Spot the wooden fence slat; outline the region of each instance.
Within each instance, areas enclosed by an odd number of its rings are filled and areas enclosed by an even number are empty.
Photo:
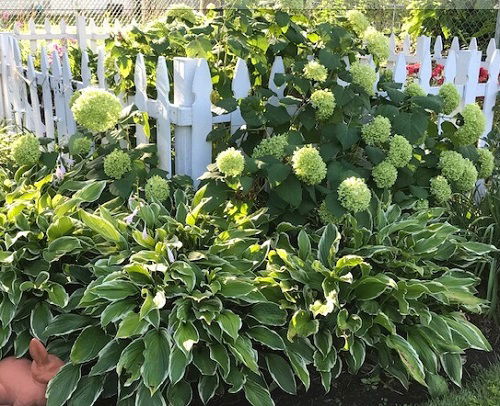
[[[399,53],[397,57],[395,67],[393,71],[393,79],[396,83],[400,83],[404,84],[406,81],[407,74],[406,63],[406,58],[404,54],[403,53]]]
[[[212,129],[211,95],[212,91],[212,81],[208,64],[206,59],[198,59],[198,61],[192,83],[192,91],[194,95],[194,100],[192,106],[192,113],[193,117],[192,126],[192,145],[191,143],[192,165],[191,174],[196,188],[199,183],[198,178],[205,172],[207,167],[212,162],[212,143],[206,140],[208,135]]]
[[[457,72],[457,60],[455,51],[451,50],[450,50],[447,58],[446,61],[444,69],[444,83],[454,83]]]
[[[432,61],[430,51],[427,51],[422,57],[421,63],[419,71],[419,84],[426,93],[429,93],[431,88],[430,82],[432,75]]]
[[[488,44],[486,52],[486,59],[485,61],[486,63],[490,63],[494,56],[494,52],[495,54],[497,51],[497,47],[496,43],[495,38],[491,38]]]
[[[136,60],[134,75],[134,80],[136,92],[134,98],[134,102],[137,107],[139,111],[147,111],[147,95],[146,70],[145,65],[144,58],[142,54],[138,54]],[[136,125],[136,133],[135,133],[137,144],[147,143],[148,141],[146,136],[142,125]]]
[[[439,60],[441,60],[442,56],[443,48],[443,43],[441,35],[437,36],[434,46],[434,56],[433,54],[434,59]]]
[[[156,81],[157,95],[157,99],[159,106],[159,112],[157,120],[157,148],[159,160],[159,167],[168,172],[168,177],[172,177],[172,156],[171,135],[169,111],[169,95],[170,87],[167,67],[165,57],[161,55],[158,60]]]
[[[232,89],[234,98],[237,100],[247,97],[249,95],[251,88],[250,76],[246,62],[242,59],[238,58],[235,68],[234,76],[232,82]],[[241,112],[239,108],[231,113],[231,134],[237,131],[244,123]]]
[[[44,134],[44,128],[43,124],[41,120],[40,109],[40,104],[38,92],[38,87],[36,77],[36,72],[34,66],[33,58],[31,54],[29,54],[27,62],[27,75],[29,90],[30,93],[32,118],[34,126],[34,132],[37,137],[42,137]]]
[[[493,55],[489,65],[489,75],[488,82],[486,83],[484,100],[483,107],[483,111],[485,115],[486,119],[486,128],[479,145],[484,144],[484,139],[488,133],[492,130],[493,126],[494,114],[494,108],[496,103],[497,95],[499,91],[498,77],[500,72],[500,53],[496,51]]]
[[[81,75],[83,86],[84,88],[90,86],[91,82],[91,73],[89,65],[89,59],[88,52],[85,50],[82,51],[81,60]]]
[[[31,109],[28,100],[26,85],[26,80],[24,75],[24,71],[19,43],[15,37],[11,36],[12,51],[12,67],[13,79],[12,83],[14,87],[14,92],[16,96],[17,112],[18,121],[29,130],[32,131],[34,127],[31,117]]]
[[[76,133],[76,126],[70,106],[70,101],[73,94],[73,86],[72,79],[73,79],[71,71],[69,59],[67,52],[68,51],[64,51],[62,59],[62,76],[63,92],[65,103],[65,117],[67,134],[72,135]]]
[[[105,52],[104,50],[101,46],[98,51],[97,73],[97,78],[99,87],[105,89],[107,89],[105,70]]]
[[[197,65],[197,59],[180,57],[174,57],[174,104],[180,108],[192,106],[194,99],[193,88],[192,84]],[[188,125],[175,125],[175,174],[192,176],[192,158],[191,154],[192,148],[192,128]],[[194,114],[190,119],[193,121]]]
[[[62,74],[62,70],[58,54],[55,50],[52,54],[51,73],[50,84],[54,95],[55,117],[57,132],[57,143],[62,146],[67,145],[68,139],[68,134],[66,126],[66,112]]]
[[[49,65],[46,50],[44,46],[42,46],[41,51],[41,69],[40,84],[42,88],[42,96],[44,117],[45,129],[46,136],[50,138],[55,138],[54,125],[54,117],[52,97],[51,87],[50,82],[50,78]]]
[[[450,49],[456,52],[460,51],[460,46],[458,37],[454,37],[451,44]]]

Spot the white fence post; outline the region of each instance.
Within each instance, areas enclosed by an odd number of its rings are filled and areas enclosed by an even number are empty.
[[[57,141],[60,146],[67,145],[68,139],[68,134],[66,126],[66,103],[64,95],[63,86],[62,71],[59,56],[55,50],[52,54],[51,72],[52,76],[50,82],[54,97],[54,102],[56,115]]]
[[[46,136],[50,138],[55,138],[54,127],[54,117],[52,97],[50,78],[49,65],[46,51],[44,46],[41,49],[41,75],[40,84],[42,88],[42,95],[45,129]]]
[[[86,22],[85,17],[81,15],[77,17],[76,23],[77,35],[77,39],[79,46],[79,48],[84,52],[87,48],[87,41],[86,26]]]
[[[206,140],[208,135],[212,130],[213,120],[212,118],[211,105],[212,81],[209,68],[206,59],[198,59],[195,73],[193,78],[192,89],[194,96],[194,100],[192,106],[192,137],[191,152],[192,156],[191,167],[191,176],[196,187],[199,183],[198,178],[205,172],[207,167],[212,162],[212,143]]]
[[[171,138],[170,122],[169,99],[169,95],[170,87],[166,62],[164,57],[160,56],[158,61],[157,68],[156,86],[157,90],[158,113],[157,124],[157,148],[160,168],[168,172],[168,177],[172,177],[172,161]]]
[[[176,57],[174,60],[174,104],[180,108],[185,107],[191,107],[194,101],[193,88],[192,89],[193,80],[197,65],[198,60],[193,58]],[[192,176],[192,158],[191,154],[192,148],[192,127],[183,123],[183,125],[176,124],[175,129],[175,174],[184,175]],[[192,121],[195,121],[192,115]]]
[[[37,137],[42,137],[44,131],[40,113],[40,103],[38,93],[38,86],[36,76],[36,72],[34,66],[33,58],[31,54],[28,57],[27,74],[28,84],[30,93],[32,118],[34,125],[34,131]]]

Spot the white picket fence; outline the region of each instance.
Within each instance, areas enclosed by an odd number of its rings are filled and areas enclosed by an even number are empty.
[[[103,24],[99,27],[92,18],[88,20],[83,16],[78,16],[76,20],[76,25],[67,25],[65,21],[61,20],[59,24],[53,25],[47,18],[42,26],[37,25],[33,19],[28,20],[27,31],[21,30],[21,26],[15,24],[13,33],[18,40],[23,41],[28,41],[30,50],[32,54],[36,54],[41,45],[47,46],[56,43],[62,43],[75,42],[81,50],[89,48],[93,51],[97,50],[99,45],[114,32],[117,32],[123,27],[117,19],[112,25],[109,19],[104,19]],[[135,24],[134,20],[131,24]]]
[[[205,139],[216,124],[229,123],[232,133],[246,124],[238,110],[227,114],[220,114],[211,104],[212,80],[206,59],[186,58],[173,58],[173,101],[171,101],[169,78],[165,56],[158,57],[155,82],[158,97],[154,100],[147,98],[146,85],[146,70],[143,55],[139,54],[135,63],[135,81],[136,93],[126,101],[134,103],[140,111],[146,112],[156,123],[160,167],[170,174],[182,174],[197,179],[212,161],[212,145]],[[66,143],[69,136],[75,133],[76,127],[68,102],[75,90],[91,85],[92,74],[86,50],[82,52],[81,81],[73,80],[67,52],[61,56],[53,51],[50,64],[45,49],[41,50],[41,71],[35,71],[33,56],[29,56],[27,66],[23,66],[18,40],[13,34],[0,34],[0,117],[32,131],[39,137],[56,138],[59,143]],[[488,133],[491,129],[496,95],[499,91],[498,78],[500,67],[500,54],[495,49],[483,62],[480,51],[472,49],[464,50],[451,49],[446,57],[440,56],[439,62],[445,65],[445,83],[454,83],[462,96],[462,106],[475,101],[477,97],[484,97],[484,107],[488,122]],[[392,56],[394,80],[404,84],[407,78],[406,64],[417,59],[421,65],[418,80],[421,86],[431,94],[439,92],[439,87],[430,85],[432,63],[439,55],[422,46],[423,50],[420,58],[401,52]],[[252,88],[246,61],[239,59],[236,65],[232,83],[233,96],[237,99],[245,98]],[[275,74],[285,72],[282,57],[275,57],[268,86],[277,96],[270,102],[277,103],[285,94],[285,85],[277,86],[274,82]],[[103,50],[99,48],[95,87],[107,88],[104,66],[105,55]],[[478,83],[480,66],[486,66],[491,74],[487,83]],[[136,127],[137,142],[142,143],[147,141],[141,126]],[[175,133],[175,145],[171,145],[171,124]],[[171,162],[172,148],[175,152],[174,169]],[[373,64],[369,56],[365,61]]]

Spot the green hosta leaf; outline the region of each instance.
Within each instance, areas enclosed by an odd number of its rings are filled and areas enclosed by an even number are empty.
[[[309,388],[310,384],[310,377],[306,362],[304,360],[302,357],[292,352],[287,352],[290,362],[295,373],[303,383],[306,390],[306,392]]]
[[[146,320],[140,320],[139,314],[131,312],[123,319],[119,326],[118,331],[115,338],[126,338],[142,334],[148,329],[148,324]]]
[[[73,198],[78,199],[84,202],[92,202],[96,201],[100,197],[106,186],[107,182],[103,180],[104,181],[95,181],[79,190],[74,194]]]
[[[452,382],[456,384],[457,386],[461,387],[462,371],[462,360],[460,354],[446,353],[441,355],[441,363],[446,373]]]
[[[193,363],[202,375],[208,375],[212,376],[216,373],[217,363],[210,358],[210,352],[208,348],[204,346],[199,346],[193,349]]]
[[[219,385],[219,379],[217,374],[213,376],[201,376],[198,385],[198,391],[200,398],[204,404],[207,404],[210,399],[212,399]]]
[[[251,379],[247,379],[244,385],[245,396],[249,403],[253,406],[273,406],[275,405],[267,388],[263,386]]]
[[[271,375],[273,379],[278,385],[281,389],[288,393],[292,394],[296,394],[296,384],[294,376],[292,369],[286,360],[282,357],[278,355],[274,354],[270,354],[266,356],[266,363],[268,370]]]
[[[239,360],[251,370],[256,373],[259,373],[259,369],[257,361],[258,359],[258,355],[257,351],[252,348],[252,344],[250,340],[246,337],[242,336],[238,336],[234,343],[235,344],[229,344],[232,352],[234,353]]]
[[[491,346],[480,330],[474,325],[461,317],[459,321],[449,318],[445,318],[446,323],[455,331],[465,339],[470,346],[472,348],[480,350],[488,351],[492,350]]]
[[[219,293],[227,297],[234,298],[238,298],[246,295],[250,293],[256,289],[254,285],[248,282],[241,281],[234,279],[226,279],[222,284],[221,289]]]
[[[59,307],[64,308],[68,304],[69,300],[69,296],[63,286],[59,284],[55,283],[50,283],[45,289],[48,293],[48,301],[53,304]]]
[[[71,350],[70,359],[72,363],[79,364],[87,362],[95,358],[104,346],[110,341],[110,337],[106,335],[104,331],[100,328],[95,326],[91,326],[84,329],[77,338]]]
[[[117,375],[121,375],[123,370],[125,370],[132,375],[136,379],[140,376],[141,370],[142,365],[144,361],[144,358],[143,354],[145,346],[142,338],[138,338],[130,343],[122,352],[119,360],[116,366]]]
[[[448,385],[446,379],[439,375],[431,373],[426,373],[426,382],[431,396],[434,397],[442,396],[448,392]]]
[[[328,267],[332,265],[335,256],[338,250],[338,245],[339,245],[341,236],[336,227],[332,224],[328,224],[325,228],[320,239],[318,246],[318,258],[325,267]]]
[[[122,237],[118,230],[115,228],[113,224],[103,218],[93,214],[88,213],[81,209],[79,212],[81,220],[90,228],[95,232],[99,234],[107,240],[117,243],[122,239]]]
[[[302,229],[299,233],[298,238],[299,256],[302,260],[306,260],[311,254],[311,245],[309,237],[307,233],[303,230]]]
[[[58,259],[62,256],[77,250],[83,249],[80,241],[77,237],[71,236],[64,236],[58,238],[54,240],[49,244],[46,252],[44,252],[44,257],[47,261],[51,262]]]
[[[47,327],[44,333],[46,337],[67,335],[73,332],[84,328],[96,322],[93,318],[87,316],[76,314],[62,314],[55,317]]]
[[[174,339],[178,347],[185,352],[190,352],[194,344],[198,343],[199,339],[199,334],[195,326],[190,322],[184,322],[186,323],[181,322],[178,326],[174,333]]]
[[[209,346],[210,354],[210,358],[216,362],[223,371],[223,376],[226,378],[230,371],[230,360],[229,355],[224,345],[220,344],[212,344]]]
[[[70,233],[74,228],[73,222],[70,217],[65,216],[55,220],[49,227],[47,230],[48,239],[52,241],[58,238]]]
[[[69,363],[63,366],[56,376],[48,383],[47,390],[47,406],[62,406],[66,404],[66,402],[71,396],[76,389],[81,377],[81,373],[80,366]]]
[[[168,406],[161,392],[159,390],[152,395],[150,391],[145,385],[140,385],[136,395],[134,406]]]
[[[70,401],[68,402],[68,406],[91,406],[95,403],[99,396],[103,391],[103,387],[104,381],[102,377],[96,376],[83,376],[79,382],[76,390],[71,397]]]
[[[416,351],[426,370],[432,374],[437,374],[438,370],[438,358],[433,350],[426,341],[419,333],[417,328],[408,332],[408,341]],[[426,373],[426,382],[428,382],[429,375],[430,374]]]
[[[379,275],[366,277],[362,279],[357,283],[355,284],[354,289],[357,300],[371,300],[378,297],[382,294],[388,289],[396,287],[396,283],[390,278],[380,274]]]
[[[251,328],[247,331],[247,335],[251,338],[258,343],[262,344],[274,350],[285,350],[285,344],[283,340],[279,334],[264,326],[256,326]]]
[[[289,326],[287,334],[288,340],[292,341],[295,336],[303,337],[307,337],[317,332],[319,328],[319,324],[318,320],[311,320],[310,313],[304,310],[298,310],[292,317]]]
[[[186,406],[190,404],[192,399],[192,392],[191,385],[185,381],[181,380],[181,381],[174,385],[169,385],[167,391],[167,397],[169,401],[172,406]]]
[[[44,302],[39,302],[32,311],[30,319],[31,331],[32,335],[40,340],[45,341],[45,331],[47,326],[50,325],[52,319],[52,315],[48,304]]]
[[[99,298],[110,300],[121,300],[126,298],[130,296],[138,295],[139,291],[136,285],[130,282],[121,280],[113,280],[100,284],[91,289],[91,292]]]
[[[266,325],[275,326],[283,326],[286,322],[287,316],[287,312],[274,303],[259,303],[254,305],[253,305],[250,311],[250,315],[254,318],[259,322]]]
[[[351,357],[347,357],[347,361],[350,368],[353,373],[357,373],[365,361],[366,351],[364,342],[356,338],[349,349],[349,353]]]
[[[126,341],[122,340],[116,341],[111,341],[99,352],[97,361],[92,368],[89,375],[100,375],[112,370],[115,369],[118,362],[123,351],[127,345]]]
[[[385,341],[387,346],[397,351],[399,355],[402,362],[409,373],[416,381],[425,386],[425,373],[423,365],[418,356],[415,350],[409,343],[409,342],[402,337],[398,335],[391,335],[386,337]]]
[[[153,330],[147,333],[143,339],[145,348],[143,353],[144,361],[142,368],[142,375],[144,384],[150,389],[152,396],[167,379],[169,372],[170,342],[167,331],[163,328],[158,330]]]
[[[237,339],[242,325],[242,322],[240,317],[231,311],[227,310],[223,310],[215,319],[217,323],[223,331],[235,340]]]
[[[182,350],[177,347],[173,347],[170,353],[169,364],[168,370],[170,371],[170,380],[172,384],[175,384],[181,380],[184,376],[186,368],[189,363],[188,357],[186,355]]]
[[[136,303],[132,300],[124,300],[122,301],[114,302],[107,306],[101,314],[100,320],[103,327],[107,326],[109,323],[114,322],[126,317],[136,306]]]

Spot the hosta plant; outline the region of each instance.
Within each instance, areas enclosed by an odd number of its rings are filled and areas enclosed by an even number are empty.
[[[324,387],[328,390],[332,382],[343,370],[355,374],[362,369],[377,373],[383,372],[398,379],[406,389],[412,380],[426,386],[432,394],[442,393],[447,387],[446,378],[460,386],[464,350],[472,348],[489,351],[491,347],[477,327],[468,321],[464,311],[479,311],[486,303],[475,296],[479,280],[465,268],[484,258],[484,254],[494,250],[493,246],[467,241],[459,235],[458,229],[442,220],[443,211],[439,209],[425,211],[409,216],[402,215],[399,207],[394,205],[372,211],[373,217],[359,222],[351,215],[342,236],[334,225],[330,224],[315,234],[301,230],[296,237],[296,245],[290,234],[282,231],[291,228],[284,224],[278,227],[279,233],[270,253],[266,269],[258,279],[261,293],[291,314],[286,337],[296,345],[295,362],[310,365],[320,372]],[[299,375],[304,384],[308,385],[308,377]]]

